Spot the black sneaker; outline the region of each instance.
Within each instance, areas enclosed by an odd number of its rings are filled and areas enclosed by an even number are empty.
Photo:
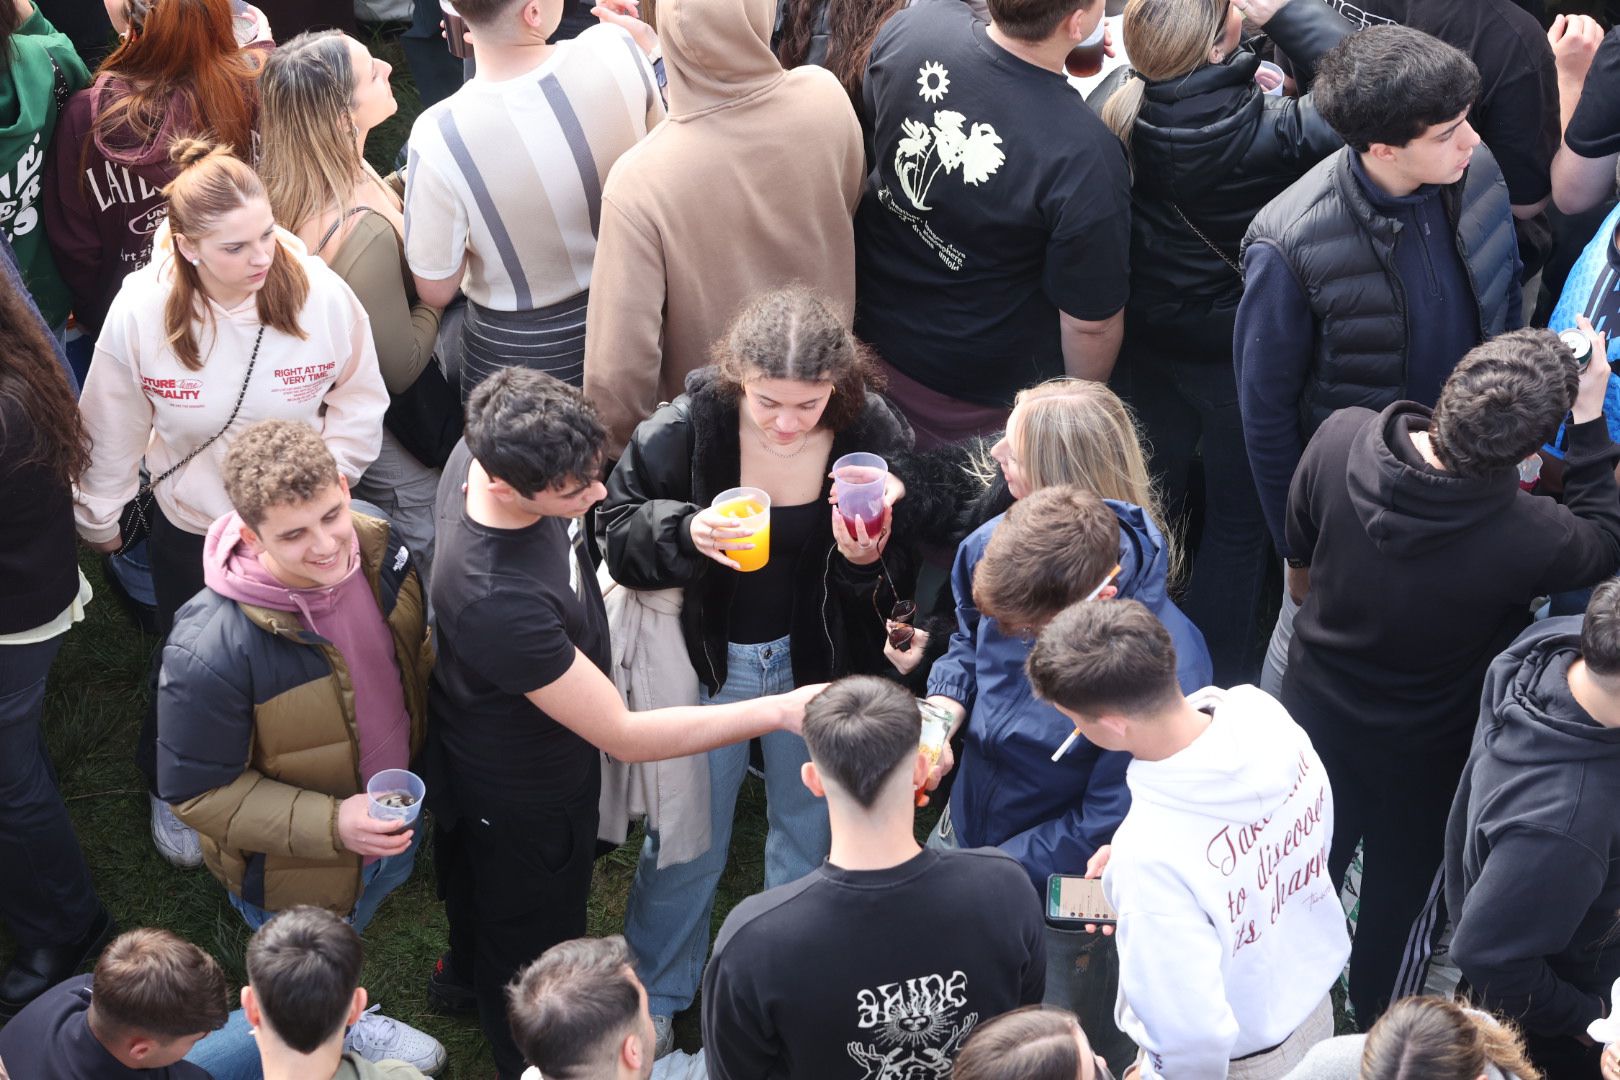
[[[458,978],[450,963],[451,953],[445,952],[438,959],[427,981],[427,998],[430,1008],[437,1012],[445,1014],[473,1014],[477,1012],[476,993],[471,983]]]

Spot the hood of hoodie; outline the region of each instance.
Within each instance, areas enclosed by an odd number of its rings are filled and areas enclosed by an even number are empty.
[[[1620,730],[1602,727],[1575,701],[1568,684],[1569,666],[1580,656],[1581,615],[1544,620],[1528,629],[1491,665],[1482,696],[1482,712],[1477,739],[1498,761],[1517,767],[1591,761],[1596,758],[1620,758]]]
[[[1127,776],[1133,799],[1228,824],[1246,825],[1261,820],[1282,804],[1304,775],[1307,765],[1314,757],[1303,734],[1276,700],[1255,686],[1242,685],[1226,690],[1210,687],[1188,696],[1189,703],[1214,717],[1206,730],[1186,748],[1160,761],[1132,760]]]
[[[1131,135],[1131,149],[1139,185],[1147,192],[1190,200],[1223,183],[1249,153],[1264,107],[1264,97],[1253,80],[1260,61],[1256,55],[1242,50],[1224,63],[1204,66],[1181,78],[1146,84],[1141,111]]]
[[[1432,411],[1416,403],[1401,401],[1384,408],[1375,422],[1365,425],[1353,441],[1345,464],[1349,497],[1368,538],[1383,555],[1411,556],[1455,539],[1459,533],[1485,525],[1514,501],[1519,490],[1516,471],[1510,468],[1490,477],[1473,478],[1442,472],[1424,464],[1409,436],[1413,430],[1427,430]]]
[[[113,75],[102,75],[89,87],[91,130],[97,151],[109,161],[131,168],[154,169],[167,176],[177,175],[179,168],[170,161],[169,152],[176,137],[193,130],[190,107],[182,95],[176,95],[164,109],[160,126],[148,139],[140,139],[126,123],[104,130],[100,126],[100,117],[108,107],[128,93],[127,84]]]
[[[658,12],[658,33],[665,61],[670,119],[681,120],[738,103],[774,86],[786,75],[770,48],[775,10],[773,0],[662,0]]]
[[[9,70],[6,78],[0,79],[0,144],[11,144],[18,140],[31,141],[44,130],[53,113],[56,70],[41,38],[18,33],[10,38]],[[50,135],[47,131],[41,143],[42,152]]]
[[[1120,520],[1121,528],[1119,561],[1121,572],[1116,584],[1119,594],[1136,599],[1157,614],[1167,600],[1168,549],[1162,534],[1143,508],[1129,503],[1112,500],[1104,500]]]
[[[343,586],[362,569],[358,536],[354,535],[350,570],[342,580],[329,586],[294,588],[281,583],[248,550],[242,536],[244,521],[234,512],[215,521],[205,538],[204,555],[205,585],[216,593],[236,602],[299,615],[301,624],[310,631],[320,634],[320,620],[331,613],[339,602]]]

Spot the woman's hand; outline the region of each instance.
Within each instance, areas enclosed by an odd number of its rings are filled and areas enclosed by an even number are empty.
[[[121,538],[115,537],[111,540],[96,542],[85,540],[85,544],[98,553],[111,555],[119,552],[123,546]]]
[[[748,538],[753,535],[754,530],[732,518],[722,515],[711,507],[693,514],[688,520],[688,530],[694,548],[701,554],[733,570],[741,570],[740,566],[725,553],[735,550],[752,550],[755,546]]]
[[[796,734],[801,734],[804,711],[809,702],[830,684],[824,683],[817,683],[799,687],[791,691],[765,699],[773,703],[780,710],[777,721],[777,729]]]
[[[908,675],[917,668],[921,661],[930,635],[920,628],[913,628],[913,637],[907,648],[903,651],[895,648],[891,641],[885,640],[883,651],[884,655],[902,676]],[[891,632],[900,625],[890,620],[886,622],[886,632]]]
[[[844,558],[853,565],[866,566],[878,561],[891,534],[892,512],[886,504],[881,526],[875,538],[867,532],[864,519],[856,517],[855,522],[855,535],[851,535],[842,515],[836,506],[832,509],[832,528],[836,544]]]
[[[591,9],[591,13],[603,22],[618,26],[626,30],[644,54],[651,57],[658,46],[657,32],[639,17],[639,5],[637,0],[601,0]]]
[[[1620,1043],[1611,1043],[1604,1048],[1600,1060],[1600,1069],[1603,1080],[1620,1080]]]

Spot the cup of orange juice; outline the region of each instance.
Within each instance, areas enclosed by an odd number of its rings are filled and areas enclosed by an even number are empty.
[[[754,547],[748,550],[728,549],[725,553],[745,572],[751,572],[766,566],[769,555],[770,519],[770,498],[764,491],[751,487],[737,487],[721,492],[710,506],[722,516],[734,519],[741,525],[753,530],[752,535],[746,538]]]
[[[921,734],[918,751],[928,760],[930,770],[940,762],[953,720],[949,713],[925,699],[918,699],[918,706],[921,717]],[[929,792],[919,789],[916,794],[916,806],[925,806],[929,800]]]

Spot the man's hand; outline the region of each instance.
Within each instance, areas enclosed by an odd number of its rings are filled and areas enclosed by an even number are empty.
[[[647,56],[651,57],[658,48],[658,39],[656,31],[639,17],[639,8],[637,0],[600,0],[590,12],[602,22],[618,26],[626,30],[635,42]]]
[[[1600,1059],[1600,1069],[1603,1080],[1620,1080],[1620,1043],[1613,1043],[1605,1046]]]
[[[1586,15],[1561,15],[1556,16],[1547,36],[1554,54],[1556,67],[1561,86],[1570,84],[1578,86],[1584,82],[1596,52],[1604,37],[1603,27],[1594,19]]]
[[[1090,879],[1096,879],[1101,877],[1111,857],[1111,844],[1105,844],[1097,849],[1087,863],[1084,877]],[[1096,933],[1100,931],[1104,936],[1112,936],[1115,931],[1114,925],[1102,925],[1087,923],[1084,928],[1087,933]]]
[[[337,828],[339,841],[347,851],[367,857],[383,857],[401,854],[409,848],[414,830],[400,828],[400,822],[374,819],[369,815],[369,797],[363,792],[344,799],[339,807]]]
[[[1577,317],[1577,328],[1586,335],[1590,346],[1590,359],[1586,369],[1581,375],[1574,404],[1572,408],[1572,419],[1574,423],[1584,423],[1601,418],[1610,375],[1605,335],[1596,332],[1588,319],[1583,315]]]
[[[809,701],[827,688],[828,683],[817,683],[799,687],[791,691],[762,699],[780,709],[776,725],[778,729],[796,734],[801,733],[804,710]]]
[[[937,789],[943,779],[951,770],[954,766],[954,755],[948,737],[942,745],[940,757],[931,770],[923,785],[923,792],[925,796]],[[918,805],[927,805],[926,799]]]

